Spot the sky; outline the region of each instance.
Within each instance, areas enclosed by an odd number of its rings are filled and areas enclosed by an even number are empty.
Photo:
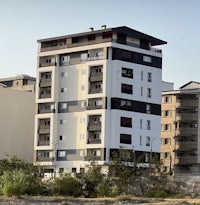
[[[200,56],[200,0],[103,0],[100,1],[96,0],[0,0],[0,23],[1,27],[0,36],[0,78],[12,77],[22,74],[26,74],[35,77],[36,73],[37,49],[37,40],[47,38],[71,34],[88,31],[91,26],[95,29],[100,29],[102,25],[107,25],[107,28],[122,26],[126,26],[163,40],[168,44],[157,47],[163,50],[163,80],[174,83],[175,90],[190,81],[196,81],[200,82],[200,66],[197,60]]]

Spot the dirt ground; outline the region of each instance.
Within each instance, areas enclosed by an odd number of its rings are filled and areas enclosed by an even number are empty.
[[[195,205],[200,205],[200,198],[198,199],[191,199],[187,198],[183,199],[165,199],[145,198],[128,198],[124,197],[123,199],[121,198],[115,198],[117,199],[109,198],[88,199],[84,198],[73,198],[53,197],[31,197],[25,196],[21,198],[0,198],[0,205],[52,205],[132,205],[136,204],[147,205],[190,205],[188,204]]]

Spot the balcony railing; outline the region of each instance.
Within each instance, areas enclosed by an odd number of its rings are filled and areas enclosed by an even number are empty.
[[[88,131],[94,131],[101,130],[101,122],[89,122],[88,127]]]
[[[195,142],[176,142],[175,150],[190,150],[197,149],[197,143]]]
[[[90,104],[85,108],[88,110],[101,109],[103,109],[103,106],[101,105],[90,105]]]
[[[97,75],[93,74],[91,75],[89,79],[90,82],[102,81],[103,79],[103,73],[99,74],[95,74]]]
[[[50,87],[51,85],[51,80],[53,79],[49,78],[47,79],[41,79],[40,81],[40,85],[38,86],[43,87]]]
[[[55,109],[38,109],[38,113],[40,114],[47,113],[55,113]]]
[[[194,128],[184,127],[180,127],[182,128],[177,128],[176,131],[176,135],[197,135],[198,132],[198,128]]]
[[[175,164],[183,165],[186,164],[192,164],[197,163],[197,156],[176,156],[175,159]]]
[[[102,93],[102,88],[91,87],[89,91],[89,94]]]
[[[101,144],[101,139],[88,138],[88,144]]]
[[[177,99],[176,103],[178,107],[181,107],[179,108],[184,107],[197,107],[198,105],[198,100],[193,98],[189,99]]]
[[[44,62],[45,63],[40,63],[40,67],[44,67],[55,66],[58,64],[55,62],[48,63]]]
[[[47,93],[43,93],[45,94],[40,94],[40,97],[41,99],[46,98],[51,98],[51,94]]]
[[[41,141],[38,142],[38,146],[46,146],[50,145],[50,141],[39,140]]]
[[[188,114],[182,113],[177,113],[176,116],[176,120],[178,121],[182,121],[180,120],[185,121],[197,121],[198,119],[198,113],[186,113]]]
[[[97,160],[97,161],[104,160],[100,158],[102,157],[101,156],[97,156],[87,155],[89,156],[85,156],[84,159],[84,160],[88,161]]]
[[[49,161],[53,161],[55,159],[52,157],[37,157],[37,161],[39,161],[40,163],[40,161],[44,162],[44,161],[48,162]]]
[[[50,133],[50,127],[48,128],[39,128],[38,131],[39,134],[46,134]]]

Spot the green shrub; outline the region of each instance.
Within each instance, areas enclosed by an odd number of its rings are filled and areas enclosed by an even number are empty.
[[[168,197],[168,196],[167,192],[163,190],[158,190],[160,191],[156,191],[154,194],[154,197],[157,198],[164,198]]]
[[[97,193],[98,197],[108,197],[112,195],[112,187],[110,182],[109,179],[105,179],[101,181],[97,187]]]
[[[0,183],[1,191],[4,196],[6,196],[10,197],[16,195],[14,196],[19,196],[25,194],[25,192],[28,186],[29,185],[27,180],[26,177],[25,173],[21,171],[17,171],[16,170],[12,171],[7,171],[3,173],[3,174],[0,178]]]
[[[59,178],[55,178],[54,180],[49,183],[50,193],[53,195],[73,196],[75,196],[76,197],[81,195],[82,193],[82,189],[81,185],[78,180],[74,177],[71,176],[67,174],[63,176],[62,176]]]

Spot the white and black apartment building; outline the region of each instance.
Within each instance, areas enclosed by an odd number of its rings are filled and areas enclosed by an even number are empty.
[[[94,160],[101,164],[108,162],[113,150],[117,150],[121,148],[134,151],[136,157],[143,156],[143,164],[148,163],[150,153],[160,153],[160,131],[161,109],[161,90],[162,68],[162,50],[153,47],[156,46],[166,44],[166,42],[124,26],[113,28],[107,28],[104,26],[99,31],[92,28],[87,32],[64,36],[38,40],[38,54],[36,96],[35,135],[34,137],[35,163],[43,167],[48,173],[57,173],[65,171],[79,172],[84,170],[85,166],[90,160]]]

